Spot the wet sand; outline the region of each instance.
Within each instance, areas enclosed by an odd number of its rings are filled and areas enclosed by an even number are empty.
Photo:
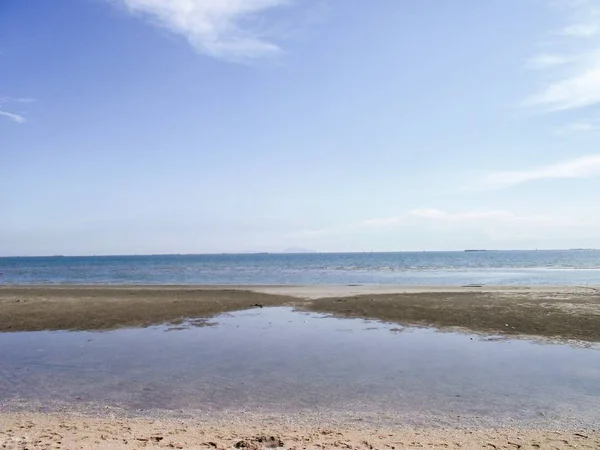
[[[0,291],[0,332],[51,330],[104,330],[127,327],[140,327],[165,323],[177,324],[188,318],[198,319],[211,317],[220,313],[262,306],[292,306],[310,311],[331,313],[339,316],[369,318],[404,324],[456,328],[491,334],[534,336],[591,342],[600,342],[600,289],[593,287],[421,287],[391,286],[116,286],[1,286]]]
[[[347,317],[363,317],[415,325],[432,326],[511,336],[535,336],[554,339],[593,342],[600,342],[600,295],[594,291],[578,292],[559,291],[529,292],[495,291],[491,292],[443,292],[373,295],[364,295],[352,297],[326,298],[312,301],[309,308],[313,311],[326,312]]]
[[[343,286],[146,286],[1,286],[0,291],[0,331],[71,330],[103,330],[180,322],[188,318],[209,319],[216,314],[244,309],[285,305],[342,316],[371,318],[397,323],[456,328],[494,334],[537,336],[600,342],[600,292],[595,288],[552,287],[534,288],[462,287],[450,288]],[[418,411],[409,411],[409,417],[384,414],[375,411],[289,414],[271,415],[246,410],[221,413],[182,411],[182,417],[143,412],[134,417],[107,406],[80,412],[75,404],[53,409],[41,404],[37,407],[14,408],[0,405],[0,448],[11,449],[39,448],[92,449],[172,448],[199,449],[400,449],[405,448],[518,449],[600,448],[600,432],[596,429],[585,429],[580,421],[571,422],[561,415],[554,423],[543,417],[534,424],[509,421],[508,425],[464,420],[459,428],[437,416],[420,417],[421,422],[415,422]],[[416,423],[426,423],[427,427],[416,427]]]
[[[435,428],[417,429],[400,426],[386,427],[361,423],[358,419],[353,423],[343,423],[322,417],[286,418],[264,417],[249,414],[227,420],[204,420],[134,419],[107,416],[89,417],[66,414],[45,415],[33,414],[6,414],[0,416],[0,447],[8,449],[41,448],[93,449],[169,448],[190,449],[260,449],[275,448],[290,449],[393,449],[416,448],[507,449],[543,449],[600,448],[600,433],[581,430],[466,429],[451,429]]]
[[[119,286],[103,287],[47,287],[0,287],[0,332],[54,330],[105,330],[129,327],[143,327],[164,323],[177,324],[188,318],[208,318],[220,313],[251,308],[255,305],[270,306],[282,305],[290,301],[289,297],[227,289],[220,290],[183,287],[123,287]]]

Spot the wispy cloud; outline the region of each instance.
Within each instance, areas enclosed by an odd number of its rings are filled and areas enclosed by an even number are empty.
[[[504,210],[493,210],[481,211],[477,210],[460,212],[452,212],[428,208],[411,211],[407,214],[421,220],[436,223],[443,227],[481,227],[491,234],[495,233],[500,229],[519,228],[517,229],[530,228],[535,229],[557,227],[572,227],[588,223],[576,217],[561,216],[541,214],[519,214]]]
[[[569,136],[577,134],[591,132],[600,130],[600,122],[594,121],[578,121],[566,125],[557,129],[555,134],[558,136]]]
[[[151,22],[186,38],[197,51],[216,57],[231,60],[247,60],[279,53],[281,49],[266,38],[264,29],[258,25],[257,19],[259,14],[276,7],[288,4],[291,0],[108,0],[124,5],[130,13],[147,19]]]
[[[493,219],[512,219],[516,217],[514,214],[507,211],[475,211],[459,212],[453,213],[431,208],[423,208],[410,211],[407,215],[422,219],[451,221],[464,220],[475,221]]]
[[[526,65],[531,68],[552,70],[549,77],[553,80],[540,89],[538,93],[532,95],[522,103],[526,106],[540,107],[548,111],[555,111],[568,110],[589,107],[600,103],[600,0],[588,0],[564,2],[560,4],[567,9],[563,13],[569,18],[569,23],[561,30],[555,32],[556,40],[555,45],[561,49],[560,55],[548,54],[544,53],[533,57]]]
[[[600,59],[589,67],[577,74],[558,81],[546,87],[542,92],[527,99],[524,104],[528,106],[541,106],[545,107],[550,111],[556,111],[580,108],[594,105],[600,103]]]
[[[361,236],[401,231],[406,232],[417,229],[429,233],[434,232],[483,233],[491,237],[512,238],[525,235],[532,239],[539,236],[540,230],[553,230],[558,232],[562,230],[597,225],[598,217],[581,217],[564,215],[530,214],[520,214],[505,210],[483,210],[449,211],[433,208],[425,207],[411,210],[394,216],[369,219],[359,222],[342,224],[323,229],[303,230],[293,234],[292,238],[309,239],[320,239],[346,235]]]
[[[0,104],[3,103],[15,102],[16,103],[32,103],[37,101],[36,99],[32,98],[24,98],[4,97],[0,97]]]
[[[570,62],[573,60],[570,58],[562,55],[543,53],[533,57],[527,62],[526,67],[532,69],[545,69],[551,67],[559,66]]]
[[[27,120],[23,115],[8,111],[4,109],[0,109],[0,117],[3,117],[17,123],[25,123]],[[7,103],[30,103],[35,101],[35,99],[29,98],[20,98],[4,97],[0,97],[0,107]]]
[[[0,110],[0,116],[5,117],[17,123],[24,123],[26,122],[26,118],[20,115]]]
[[[587,178],[596,176],[600,176],[600,155],[591,155],[551,165],[547,165],[525,170],[492,173],[488,175],[481,180],[480,187],[489,188],[501,188],[513,186],[532,181],[548,179],[564,179]]]
[[[600,33],[600,26],[596,24],[592,23],[579,23],[571,25],[564,28],[561,33],[566,36],[581,37],[591,37],[596,35]]]
[[[599,224],[597,215],[583,216],[575,214],[571,215],[562,214],[516,213],[504,210],[473,211],[455,212],[432,209],[416,210],[409,213],[418,221],[416,227],[425,224],[437,231],[471,235],[475,233],[482,234],[495,241],[512,240],[520,240],[531,241],[542,238],[553,238],[564,236],[566,230],[577,233],[589,233],[589,229],[593,229]]]
[[[352,228],[355,230],[364,229],[362,230],[388,229],[411,224],[415,220],[448,221],[446,222],[459,221],[479,221],[493,218],[497,219],[515,217],[512,213],[504,211],[473,211],[452,213],[433,208],[417,208],[396,216],[380,218],[369,219],[356,224]]]

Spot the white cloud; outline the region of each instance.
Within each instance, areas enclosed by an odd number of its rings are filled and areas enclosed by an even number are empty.
[[[18,114],[4,110],[0,110],[0,116],[7,118],[17,123],[24,123],[27,121],[25,117],[19,114]],[[0,97],[0,106],[6,103],[30,103],[35,101],[35,99],[27,98],[18,98],[4,97]]]
[[[558,81],[546,87],[541,93],[531,97],[525,102],[525,105],[546,107],[552,111],[556,111],[586,107],[600,103],[600,61],[598,61],[597,66],[591,66],[573,76]]]
[[[6,117],[7,118],[17,123],[25,123],[26,121],[25,117],[12,113],[5,111],[0,110],[0,116]]]
[[[452,213],[430,208],[425,208],[421,209],[416,209],[409,212],[408,215],[422,219],[452,221],[477,221],[493,219],[512,219],[516,217],[514,214],[506,211],[474,211],[458,213]]]
[[[485,230],[488,235],[496,234],[501,230],[506,231],[525,230],[523,229],[537,230],[541,228],[555,228],[574,227],[587,223],[575,217],[547,215],[543,214],[517,214],[510,211],[503,210],[452,212],[434,209],[419,209],[408,212],[408,215],[437,225],[446,229],[450,227],[454,228],[467,229],[479,228]]]
[[[571,58],[560,55],[550,54],[544,53],[535,56],[528,61],[526,67],[533,69],[543,69],[547,68],[561,65],[566,64],[572,61]]]
[[[589,216],[572,215],[520,214],[505,210],[475,210],[454,212],[431,208],[419,208],[394,216],[370,219],[359,222],[340,225],[322,229],[304,230],[290,234],[288,237],[298,240],[306,245],[313,244],[320,240],[325,243],[331,239],[352,236],[352,239],[361,239],[394,233],[404,236],[416,235],[452,238],[458,237],[470,239],[474,236],[485,236],[494,240],[502,240],[521,239],[534,240],[543,236],[555,238],[563,236],[566,230],[587,230],[598,225],[600,218],[593,214]]]
[[[550,75],[543,78],[552,80],[540,89],[538,93],[531,96],[522,103],[526,106],[540,107],[548,111],[555,111],[568,110],[589,107],[600,103],[600,0],[563,2],[561,6],[566,9],[560,11],[572,22],[556,34],[556,47],[560,49],[560,56],[548,52],[532,57],[526,67],[551,70]]]
[[[20,98],[4,97],[0,97],[0,104],[3,103],[13,102],[22,103],[32,103],[36,101],[36,99],[32,98]]]
[[[600,26],[592,23],[579,23],[570,25],[564,28],[561,33],[566,36],[581,37],[591,37],[596,35],[600,33]]]
[[[478,221],[491,219],[508,218],[514,217],[511,213],[504,211],[475,211],[459,213],[451,213],[433,208],[417,208],[400,215],[382,218],[369,219],[347,228],[355,230],[366,229],[378,229],[395,228],[400,226],[409,225],[414,222],[415,219],[420,220],[443,221],[449,222],[454,221]]]
[[[417,208],[396,216],[381,218],[369,219],[351,226],[347,225],[343,229],[358,231],[370,231],[392,229],[402,227],[411,227],[425,222],[451,224],[483,223],[490,220],[496,222],[516,219],[518,217],[507,211],[478,211],[456,212],[449,212],[433,208]]]
[[[481,181],[480,186],[490,188],[500,188],[512,186],[532,181],[547,179],[564,179],[587,178],[595,176],[600,176],[600,155],[592,155],[555,164],[519,171],[511,171],[492,173],[487,176]]]
[[[576,134],[589,132],[593,131],[600,130],[600,122],[584,121],[578,121],[566,125],[556,130],[556,135],[561,136],[568,136]]]
[[[447,217],[447,213],[436,209],[430,208],[421,208],[417,209],[414,209],[407,214],[417,217],[432,219],[439,219]]]
[[[279,47],[265,39],[264,32],[255,27],[251,27],[248,22],[261,13],[272,8],[288,4],[290,0],[109,0],[124,5],[131,14],[147,18],[152,22],[186,38],[197,51],[217,57],[230,60],[245,60],[274,54],[280,52]]]

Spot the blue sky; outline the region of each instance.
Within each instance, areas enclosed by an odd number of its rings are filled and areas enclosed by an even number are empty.
[[[170,253],[271,251],[300,246],[320,251],[445,250],[468,248],[545,248],[600,247],[600,0],[463,0],[459,1],[207,0],[4,0],[0,5],[0,255]]]

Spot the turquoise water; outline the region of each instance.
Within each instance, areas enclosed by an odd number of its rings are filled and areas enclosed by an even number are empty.
[[[46,283],[95,284],[103,283],[112,284],[395,284],[418,285],[458,285],[474,283],[501,285],[581,285],[600,284],[600,251],[588,250],[564,250],[557,251],[428,252],[305,254],[234,254],[212,255],[163,255],[139,256],[0,258],[0,284],[31,284]]]

